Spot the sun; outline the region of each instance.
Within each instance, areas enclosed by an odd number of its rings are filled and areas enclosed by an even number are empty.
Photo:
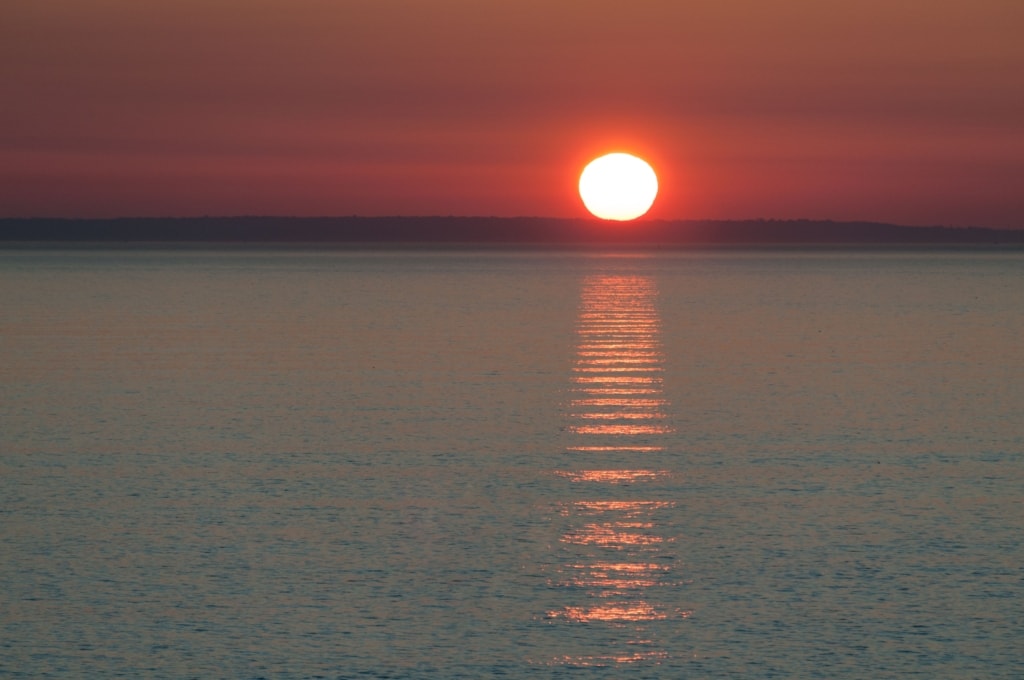
[[[607,220],[628,221],[644,215],[652,206],[658,192],[658,179],[652,167],[643,159],[627,153],[611,153],[592,160],[584,169],[579,180],[579,192],[586,209],[596,217]]]

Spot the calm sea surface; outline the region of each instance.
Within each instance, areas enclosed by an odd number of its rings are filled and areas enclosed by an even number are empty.
[[[398,678],[867,677],[1020,678],[1024,666],[1024,253],[701,251],[658,255],[491,251],[7,251],[0,260],[0,677]]]

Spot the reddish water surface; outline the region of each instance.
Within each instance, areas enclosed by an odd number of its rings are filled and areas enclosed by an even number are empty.
[[[651,254],[531,252],[0,250],[0,675],[35,677],[897,677],[1018,677],[1024,674],[1019,640],[1024,611],[1024,351],[1024,254],[1009,252],[705,251]]]

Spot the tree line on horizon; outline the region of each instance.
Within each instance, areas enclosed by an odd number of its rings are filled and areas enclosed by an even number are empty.
[[[1004,230],[974,227],[913,227],[882,223],[805,220],[642,220],[626,223],[604,222],[599,220],[528,217],[466,217],[444,216],[416,217],[279,217],[275,216],[83,219],[63,218],[0,218],[0,242],[59,243],[195,243],[430,244],[659,245],[888,244],[1024,244],[1024,230]]]

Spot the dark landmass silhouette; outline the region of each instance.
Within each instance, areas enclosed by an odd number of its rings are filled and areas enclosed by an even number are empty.
[[[787,245],[1001,245],[1024,244],[1024,230],[1005,230],[974,227],[912,227],[881,223],[801,220],[683,221],[641,220],[630,223],[613,223],[590,219],[567,219],[528,217],[266,217],[240,217],[134,218],[100,219],[16,218],[0,219],[0,244],[30,243],[41,244],[225,244],[450,245],[653,246],[676,247],[700,246]]]

